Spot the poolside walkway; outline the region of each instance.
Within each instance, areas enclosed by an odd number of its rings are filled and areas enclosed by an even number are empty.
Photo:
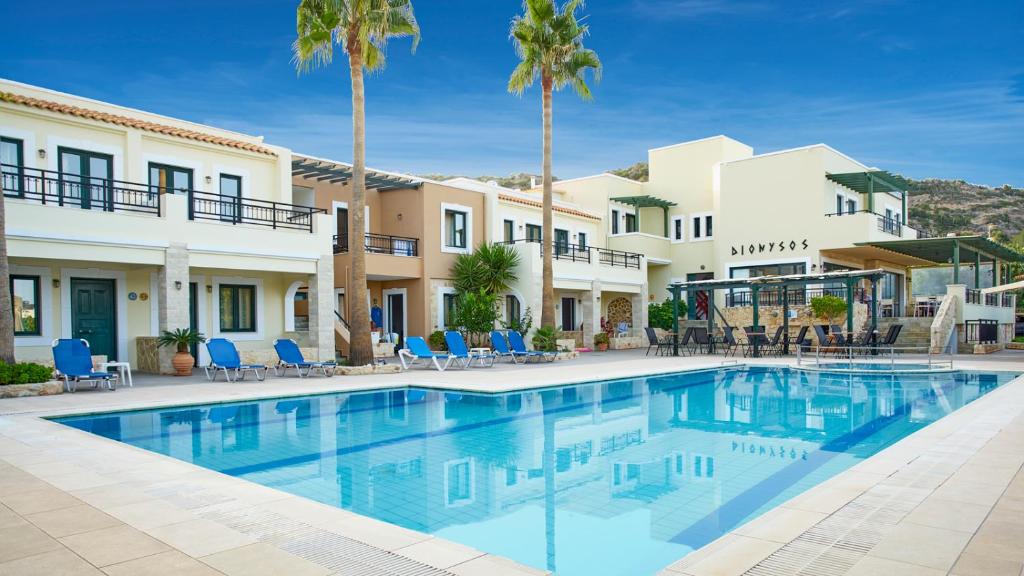
[[[265,382],[209,383],[202,378],[136,377],[136,388],[0,401],[0,574],[130,575],[409,574],[429,576],[521,575],[542,573],[505,559],[248,482],[43,420],[38,416],[412,385],[480,391],[500,391],[721,365],[721,357],[645,358],[642,350],[588,355],[568,362],[439,373],[424,370],[392,375],[306,379],[272,377]],[[679,561],[664,571],[666,576],[728,574],[1021,574],[1024,543],[1024,381],[1021,377]],[[962,357],[957,367],[1024,371],[1024,353],[1004,353],[983,357]],[[772,359],[762,363],[790,363]]]

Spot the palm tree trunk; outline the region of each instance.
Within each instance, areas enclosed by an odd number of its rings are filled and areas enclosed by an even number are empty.
[[[373,363],[373,352],[370,333],[371,329],[368,308],[365,251],[365,235],[366,231],[365,208],[365,106],[362,56],[358,41],[350,42],[349,57],[352,96],[353,142],[352,206],[349,212],[352,222],[349,243],[352,271],[352,285],[349,289],[352,299],[350,333],[350,364],[357,366]]]
[[[542,278],[542,304],[541,327],[555,327],[555,320],[552,257],[553,235],[552,206],[552,176],[551,172],[552,154],[552,79],[546,74],[542,79],[543,95],[543,207],[542,240],[543,269]]]
[[[5,207],[3,195],[0,193],[0,360],[12,365],[15,361],[14,340],[14,327],[12,303],[12,296],[10,291],[9,268],[6,239],[5,214]]]

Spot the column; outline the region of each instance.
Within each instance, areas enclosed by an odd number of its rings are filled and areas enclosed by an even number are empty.
[[[309,333],[311,346],[315,347],[318,360],[327,361],[335,359],[334,316],[334,258],[330,255],[322,255],[318,261],[316,274],[310,275],[308,279]]]
[[[960,246],[958,240],[953,240],[953,279],[952,284],[960,284],[959,278],[960,264]]]
[[[981,289],[981,272],[980,268],[981,262],[981,254],[975,251],[974,272],[975,277],[974,281],[975,285],[975,289]]]
[[[158,325],[160,333],[177,329],[186,329],[190,327],[189,303],[189,256],[186,244],[171,242],[165,252],[165,263],[158,273],[158,293],[154,296],[158,297]],[[175,370],[170,362],[177,350],[172,347],[160,347],[159,352],[159,369],[161,374],[174,374]],[[201,291],[200,297],[205,296],[205,292]]]
[[[601,282],[598,280],[593,280],[590,291],[583,292],[581,296],[582,300],[581,318],[583,327],[583,347],[593,347],[594,343],[593,338],[600,329],[601,305]]]

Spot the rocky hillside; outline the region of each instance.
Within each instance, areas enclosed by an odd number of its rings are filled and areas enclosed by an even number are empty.
[[[951,232],[987,234],[992,225],[994,235],[1002,240],[1024,245],[1024,190],[1006,185],[996,188],[968,183],[961,180],[932,179],[918,180],[906,179],[911,183],[909,203],[909,224],[927,236],[941,236]],[[521,189],[530,187],[532,178],[539,182],[540,176],[519,172],[506,177],[485,176],[473,177],[482,181],[496,180],[502,186]],[[646,162],[639,162],[628,167],[609,171],[614,174],[643,182],[648,179],[648,166]],[[428,178],[441,180],[452,177],[443,175],[424,175]]]
[[[505,177],[497,176],[472,176],[468,177],[484,182],[495,181],[498,185],[509,188],[518,189],[530,189],[532,181],[541,182],[541,176],[527,173],[516,173]],[[434,180],[441,181],[460,176],[456,175],[430,174],[423,174],[422,177]],[[558,180],[557,176],[554,180]]]

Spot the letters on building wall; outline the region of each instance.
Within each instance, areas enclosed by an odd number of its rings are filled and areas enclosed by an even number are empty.
[[[750,255],[766,253],[780,253],[788,251],[796,251],[798,248],[806,250],[809,246],[808,239],[792,240],[788,242],[783,241],[763,243],[753,243],[730,247],[732,256],[743,255]]]

